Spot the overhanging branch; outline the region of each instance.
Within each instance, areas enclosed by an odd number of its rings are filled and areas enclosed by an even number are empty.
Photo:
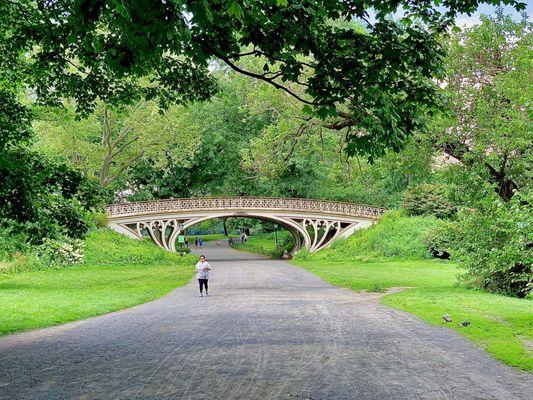
[[[279,89],[287,93],[301,102],[310,105],[319,106],[323,104],[308,100],[295,93],[288,88],[275,81],[274,78],[278,76],[276,75],[273,77],[267,77],[263,74],[260,74],[245,70],[240,67],[234,63],[227,57],[213,50],[214,54],[227,65],[234,70],[244,75],[266,82]]]

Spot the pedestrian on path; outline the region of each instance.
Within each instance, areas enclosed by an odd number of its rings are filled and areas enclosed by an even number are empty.
[[[196,235],[194,242],[194,246],[196,250],[198,246],[198,237]]]
[[[199,243],[200,250],[202,249],[203,245],[203,238],[199,238],[198,245]]]
[[[211,269],[210,264],[206,261],[206,257],[203,255],[201,255],[199,260],[196,265],[196,272],[197,278],[199,283],[200,297],[203,297],[203,289],[205,286],[205,293],[208,297],[208,285],[209,273]]]

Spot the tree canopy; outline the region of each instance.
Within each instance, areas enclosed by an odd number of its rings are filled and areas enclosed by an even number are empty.
[[[0,5],[5,27],[1,36],[3,56],[17,60],[24,53],[24,78],[42,102],[57,103],[63,97],[75,99],[80,112],[92,111],[98,99],[112,104],[129,102],[140,97],[158,100],[162,106],[210,98],[217,88],[210,70],[222,64],[243,74],[262,80],[285,92],[307,106],[308,111],[321,118],[331,117],[330,128],[354,127],[348,138],[347,152],[375,157],[384,154],[386,148],[400,149],[412,133],[421,126],[421,112],[434,106],[438,99],[433,79],[442,76],[443,50],[439,44],[439,36],[449,28],[457,14],[474,12],[480,2],[475,0],[365,1],[266,0],[170,1],[63,0],[59,1],[27,0],[8,0]],[[265,61],[262,70],[248,70],[239,63],[247,57],[262,57]],[[491,1],[508,4],[520,11],[526,5],[515,0]],[[399,12],[405,16],[397,20],[390,18]],[[359,20],[363,29],[352,24]]]
[[[530,184],[533,164],[531,118],[532,79],[531,50],[533,36],[529,20],[514,21],[500,10],[495,17],[483,16],[481,25],[454,34],[448,44],[447,75],[445,92],[449,102],[445,116],[437,121],[431,133],[432,138],[445,153],[454,158],[470,170],[471,175],[480,177],[494,187],[496,192],[503,200],[508,201],[516,192]]]

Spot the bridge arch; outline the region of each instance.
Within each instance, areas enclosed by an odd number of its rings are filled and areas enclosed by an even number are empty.
[[[384,213],[383,208],[351,203],[304,199],[248,197],[173,199],[142,202],[118,203],[107,206],[106,210],[109,218],[109,227],[133,238],[142,238],[142,231],[146,230],[156,244],[169,251],[176,251],[176,241],[179,234],[189,227],[203,221],[216,218],[231,217],[255,218],[273,222],[283,226],[295,237],[294,251],[304,247],[313,252],[326,248],[338,237],[348,237],[356,230],[370,225]]]
[[[183,231],[192,226],[198,223],[209,220],[219,218],[233,217],[257,219],[272,222],[282,226],[290,232],[294,239],[295,244],[293,252],[305,246],[306,247],[311,244],[306,241],[307,238],[305,232],[302,227],[290,220],[274,216],[259,215],[255,213],[248,213],[245,215],[237,215],[233,212],[227,212],[214,216],[210,215],[186,222],[183,226]]]

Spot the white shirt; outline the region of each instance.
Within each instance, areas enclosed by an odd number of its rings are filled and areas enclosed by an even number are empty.
[[[198,279],[209,279],[209,271],[211,268],[210,264],[206,261],[203,262],[199,261],[196,265],[196,274]]]

